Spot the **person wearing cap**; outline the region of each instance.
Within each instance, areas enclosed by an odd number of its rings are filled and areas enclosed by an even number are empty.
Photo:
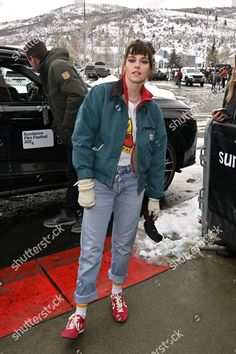
[[[151,44],[137,39],[127,47],[124,57],[122,78],[118,81],[109,83],[103,83],[92,88],[82,104],[78,114],[72,139],[73,145],[73,162],[78,176],[79,202],[84,208],[81,236],[81,249],[75,295],[76,311],[71,315],[65,328],[60,335],[64,338],[77,338],[85,329],[85,320],[88,303],[97,299],[96,283],[101,264],[106,232],[113,211],[114,215],[112,235],[112,258],[108,276],[111,282],[111,307],[114,320],[120,323],[125,322],[128,316],[128,308],[122,290],[122,286],[127,276],[129,262],[137,230],[144,191],[149,199],[148,204],[148,212],[156,221],[160,210],[159,201],[164,195],[165,160],[167,137],[162,112],[158,106],[152,99],[151,93],[143,85],[155,66],[153,58],[155,52]]]
[[[52,128],[62,141],[66,148],[68,163],[68,184],[62,210],[58,215],[44,221],[44,227],[53,228],[59,225],[72,225],[71,232],[79,233],[81,230],[82,208],[78,206],[78,191],[74,184],[77,179],[76,172],[72,163],[72,146],[71,139],[78,110],[84,99],[88,91],[86,85],[81,78],[74,67],[69,61],[69,54],[66,48],[54,48],[48,51],[44,42],[35,39],[28,42],[25,46],[25,52],[30,65],[39,72],[44,92],[46,93],[53,117],[53,121]],[[81,216],[76,221],[76,213]]]

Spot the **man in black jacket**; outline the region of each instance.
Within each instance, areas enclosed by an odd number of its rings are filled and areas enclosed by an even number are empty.
[[[54,228],[57,225],[72,225],[72,232],[80,232],[81,217],[76,223],[75,213],[78,208],[78,188],[73,186],[77,179],[76,172],[72,164],[72,146],[71,139],[78,110],[84,99],[87,93],[87,88],[81,77],[79,76],[74,67],[69,61],[69,52],[64,48],[55,48],[48,51],[43,41],[29,41],[25,46],[25,52],[30,65],[39,72],[43,88],[47,96],[53,116],[53,120],[52,129],[60,138],[64,144],[68,155],[68,187],[66,193],[63,207],[61,213],[50,219],[44,221],[44,227]]]

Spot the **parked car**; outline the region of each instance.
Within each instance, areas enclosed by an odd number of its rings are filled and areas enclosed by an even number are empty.
[[[51,127],[53,118],[49,107],[46,102],[42,90],[40,78],[28,65],[25,55],[20,55],[16,62],[13,58],[14,48],[0,47],[0,65],[1,69],[7,68],[29,80],[26,86],[27,93],[15,92],[17,88],[13,88],[15,95],[9,88],[3,76],[0,74],[0,196],[4,197],[54,189],[65,187],[67,179],[66,174],[66,154],[63,142],[52,132]],[[191,114],[190,108],[181,101],[174,99],[160,98],[157,93],[155,99],[163,111],[168,135],[168,145],[166,161],[165,189],[169,186],[176,172],[180,172],[181,168],[188,166],[195,163],[196,135],[197,129],[195,120]]]
[[[155,69],[155,71],[149,75],[149,81],[160,80],[167,80],[167,74],[162,72],[160,69]]]
[[[196,83],[200,84],[201,87],[203,87],[205,82],[205,78],[204,74],[199,71],[198,69],[186,67],[183,67],[181,70],[182,74],[182,78],[181,81],[185,83],[186,86],[190,85],[191,86]]]
[[[110,70],[106,67],[105,63],[101,62],[96,62],[95,64],[87,65],[85,68],[85,75],[88,77],[86,78],[99,79],[101,76],[102,78],[107,76],[110,74]]]

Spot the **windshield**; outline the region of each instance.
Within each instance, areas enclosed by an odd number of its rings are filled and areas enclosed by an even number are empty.
[[[195,69],[187,69],[187,73],[200,73],[199,70]]]

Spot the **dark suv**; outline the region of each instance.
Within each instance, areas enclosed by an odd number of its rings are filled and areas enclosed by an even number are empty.
[[[85,68],[85,74],[87,77],[88,78],[96,79],[103,78],[109,75],[110,74],[110,70],[106,67],[105,63],[101,62],[96,62],[95,64],[87,65]]]
[[[4,69],[11,69],[11,76],[21,77],[21,84],[25,82],[25,90],[17,90],[17,85],[13,86],[7,85],[4,75],[0,75],[0,196],[7,196],[61,188],[66,186],[66,155],[64,146],[59,138],[52,132],[51,127],[53,118],[42,91],[40,79],[28,64],[24,54],[20,55],[17,60],[15,55],[16,49],[8,47],[0,47],[0,64],[1,72],[4,73]],[[196,122],[191,115],[190,108],[181,101],[172,99],[160,99],[156,100],[162,109],[165,120],[168,136],[168,145],[166,163],[166,176],[165,187],[167,188],[171,182],[175,172],[195,162],[196,134]]]
[[[167,74],[162,72],[161,70],[157,69],[155,71],[150,74],[148,79],[151,81],[158,80],[167,80]]]

